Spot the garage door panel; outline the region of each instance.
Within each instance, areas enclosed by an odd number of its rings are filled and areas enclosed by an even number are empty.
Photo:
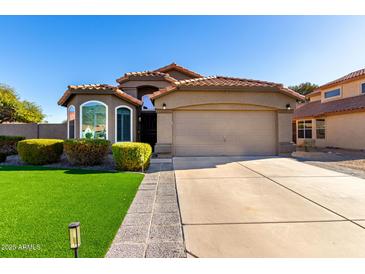
[[[271,111],[176,111],[174,114],[174,151],[176,156],[184,156],[245,155],[274,155],[276,152],[276,133],[275,112]]]
[[[183,145],[176,145],[175,148],[175,154],[178,156],[222,156],[226,155],[225,152],[225,146],[223,145],[216,145],[218,144],[214,145],[214,150],[212,150],[212,146],[210,145],[191,145],[187,146]],[[186,148],[189,147],[189,149]]]
[[[220,135],[213,135],[215,134],[207,135],[197,135],[193,134],[195,135],[176,135],[175,142],[180,145],[222,145],[224,142],[224,137]]]

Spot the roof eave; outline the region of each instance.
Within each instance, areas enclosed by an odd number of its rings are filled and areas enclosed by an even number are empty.
[[[131,96],[118,89],[113,90],[113,89],[108,90],[103,92],[104,93],[95,93],[95,90],[91,89],[90,90],[76,89],[72,89],[68,88],[65,92],[63,96],[59,99],[58,104],[58,105],[66,107],[69,100],[72,95],[78,94],[83,93],[81,94],[104,95],[114,95],[132,104],[137,106],[142,105],[142,102],[138,99]]]

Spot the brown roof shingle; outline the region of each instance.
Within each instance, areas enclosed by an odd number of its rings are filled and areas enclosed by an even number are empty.
[[[186,80],[178,81],[174,82],[172,86],[166,88],[155,92],[150,98],[154,99],[171,92],[177,89],[192,88],[208,88],[212,87],[225,88],[242,88],[246,87],[270,88],[274,88],[281,92],[298,99],[304,99],[304,96],[301,95],[292,90],[286,88],[281,84],[271,82],[248,79],[230,77],[218,76],[211,76],[209,77],[205,77]]]
[[[71,95],[78,91],[92,92],[96,94],[101,94],[109,92],[120,98],[125,100],[135,105],[142,105],[142,102],[136,98],[126,93],[114,86],[109,85],[105,84],[86,84],[84,85],[69,85],[68,88],[58,102],[59,105],[65,106],[67,102]]]
[[[293,117],[295,119],[310,117],[317,117],[332,114],[344,112],[359,111],[365,111],[365,95],[360,95],[323,103],[319,100],[320,101],[309,102],[299,106],[295,109]]]

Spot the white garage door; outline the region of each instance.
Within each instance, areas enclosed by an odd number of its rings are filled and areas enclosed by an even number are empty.
[[[276,136],[276,125],[275,112],[271,111],[175,111],[173,115],[173,131],[174,153],[177,156],[213,156],[228,155],[232,156],[241,155],[275,155],[277,139]]]

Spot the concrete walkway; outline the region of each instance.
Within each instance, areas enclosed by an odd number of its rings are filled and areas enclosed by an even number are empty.
[[[365,257],[365,180],[344,174],[295,161],[294,159],[275,157],[271,158],[247,157],[196,157],[194,158],[174,158],[174,164],[178,196],[181,213],[186,249],[189,257]]]
[[[186,257],[185,249],[183,241],[181,223],[176,194],[176,189],[174,175],[171,162],[163,162],[152,163],[141,184],[134,200],[106,256],[110,258],[124,258],[128,257],[139,258],[147,257],[154,258],[160,257],[165,258],[182,257]]]

